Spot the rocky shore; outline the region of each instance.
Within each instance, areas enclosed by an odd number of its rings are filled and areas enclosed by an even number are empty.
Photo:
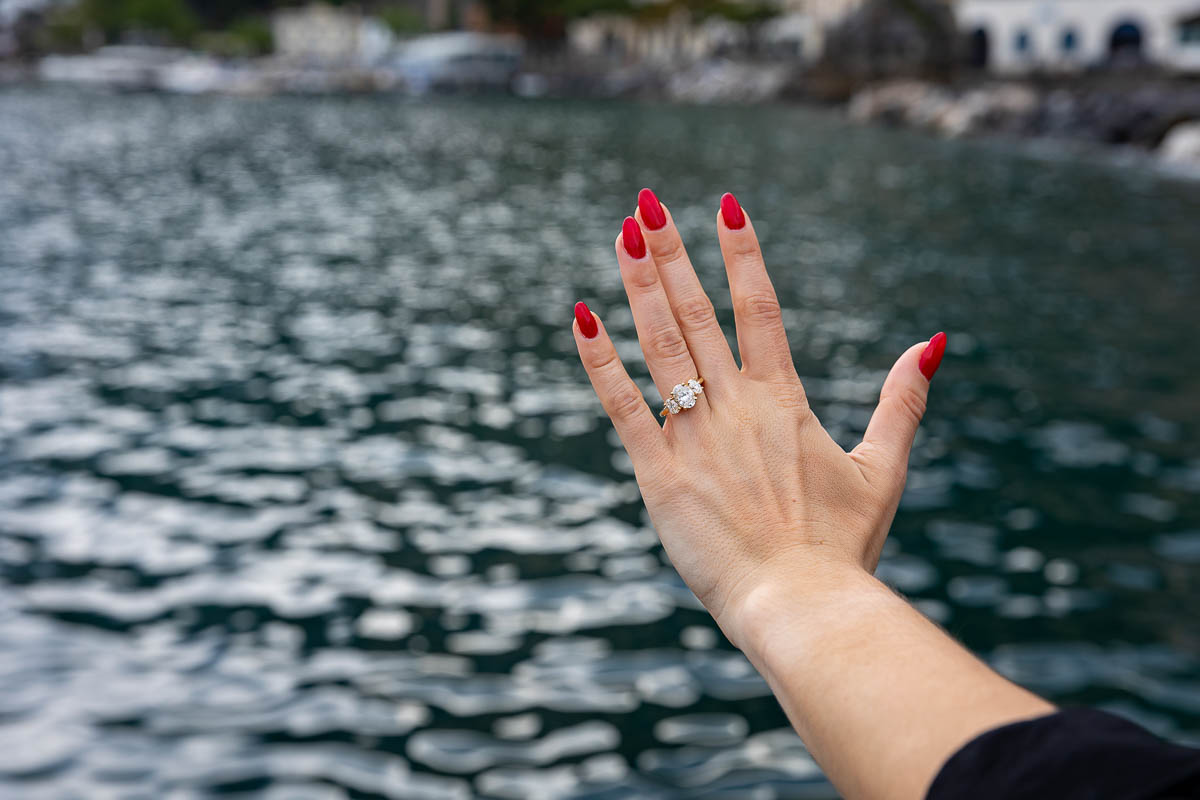
[[[1155,154],[1167,163],[1200,171],[1200,82],[1149,74],[1100,74],[1050,80],[968,80],[946,83],[910,79],[870,82],[854,88],[841,76],[804,71],[786,65],[718,59],[671,71],[647,66],[612,68],[575,63],[541,71],[544,93],[562,96],[632,97],[648,101],[702,103],[802,102],[842,108],[852,121],[917,128],[950,138],[984,135],[1049,138],[1130,147]]]
[[[924,129],[947,137],[995,134],[1080,140],[1113,145],[1128,145],[1157,153],[1166,162],[1200,167],[1200,83],[1164,79],[1122,80],[1084,80],[1040,84],[1032,82],[992,82],[956,87],[917,81],[896,81],[870,86],[853,95],[846,107],[849,118],[859,122],[880,122]]]

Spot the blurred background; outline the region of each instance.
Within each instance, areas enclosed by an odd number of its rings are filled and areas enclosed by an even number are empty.
[[[720,193],[733,190],[753,216],[786,313],[796,363],[821,421],[848,447],[858,441],[888,367],[909,344],[946,329],[950,348],[937,380],[880,576],[1006,675],[1060,703],[1102,706],[1176,740],[1200,743],[1200,182],[1200,0],[844,0],[439,0],[308,6],[187,0],[0,1],[0,796],[15,798],[836,798],[746,659],[728,644],[665,559],[643,510],[630,466],[578,363],[569,327],[576,298],[599,310],[652,404],[659,401],[644,368],[610,248],[639,188],[652,186],[674,214],[729,332],[732,316],[713,226]]]

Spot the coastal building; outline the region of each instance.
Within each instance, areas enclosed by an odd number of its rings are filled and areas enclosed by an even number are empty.
[[[748,35],[744,26],[719,18],[695,21],[686,10],[680,9],[660,20],[645,22],[626,14],[598,14],[572,21],[567,28],[568,48],[578,56],[618,61],[668,65],[685,64],[718,55],[737,53],[748,45]]]
[[[389,28],[381,20],[363,15],[355,10],[318,3],[314,3],[304,7],[280,9],[273,14],[271,25],[276,55],[282,60],[299,64],[317,66],[348,66],[374,64],[386,57],[394,47],[394,39]]]
[[[1033,71],[1076,72],[1104,65],[1117,66],[1147,63],[1182,72],[1200,72],[1200,0],[960,0],[956,5],[957,24],[968,40],[969,58],[974,66],[1001,73],[1024,73]]]
[[[682,8],[665,15],[648,15],[649,19],[623,14],[597,14],[573,21],[567,28],[568,47],[577,55],[647,63],[680,64],[723,55],[734,55],[753,49],[768,55],[804,62],[816,61],[823,52],[826,33],[863,5],[866,0],[775,0],[777,15],[753,27],[716,16],[698,19]],[[641,6],[645,8],[653,6],[652,2]]]

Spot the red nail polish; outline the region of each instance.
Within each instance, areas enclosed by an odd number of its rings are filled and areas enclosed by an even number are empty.
[[[657,231],[666,225],[666,217],[660,202],[654,192],[648,188],[643,188],[638,194],[638,205],[641,212],[643,222],[649,230]]]
[[[920,356],[919,365],[920,372],[930,381],[938,369],[943,358],[948,338],[944,332],[939,332],[931,338],[928,344]]]
[[[622,230],[623,245],[627,253],[634,259],[642,259],[646,254],[646,248],[641,229],[634,217],[626,217],[623,223]]]
[[[733,194],[729,193],[725,193],[720,200],[721,211],[726,227],[732,230],[738,230],[744,227],[745,223],[745,217],[741,206]]]
[[[588,307],[582,300],[576,303],[574,310],[575,315],[580,331],[585,338],[590,339],[595,338],[598,333],[598,326],[594,316]]]

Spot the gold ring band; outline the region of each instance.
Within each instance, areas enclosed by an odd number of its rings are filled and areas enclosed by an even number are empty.
[[[660,416],[675,415],[695,406],[699,396],[703,394],[704,377],[696,377],[675,386],[663,406]]]

